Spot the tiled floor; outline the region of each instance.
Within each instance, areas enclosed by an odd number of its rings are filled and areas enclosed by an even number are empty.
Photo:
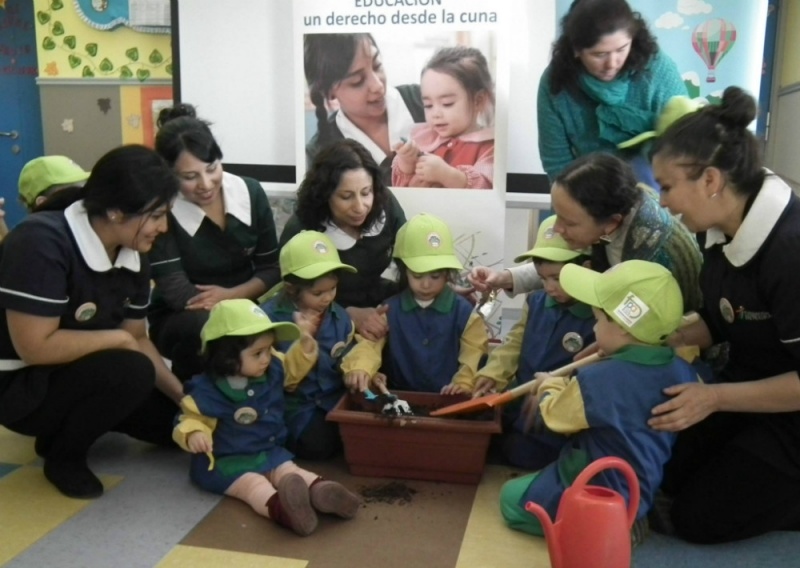
[[[94,446],[89,463],[106,484],[106,495],[94,501],[71,500],[60,495],[42,477],[40,460],[34,454],[32,440],[0,428],[0,566],[15,568],[117,568],[230,568],[545,568],[550,566],[545,541],[506,529],[500,517],[496,501],[501,486],[515,472],[502,466],[487,466],[479,486],[409,481],[403,482],[416,491],[410,504],[366,503],[352,522],[324,518],[313,535],[304,539],[256,515],[242,502],[205,493],[192,486],[188,479],[188,455],[176,450],[159,449],[113,433],[104,437]],[[774,533],[757,539],[720,546],[694,546],[653,533],[634,553],[634,568],[770,568],[799,566],[800,533]],[[301,464],[356,490],[388,482],[384,479],[352,477],[341,460],[326,464]]]

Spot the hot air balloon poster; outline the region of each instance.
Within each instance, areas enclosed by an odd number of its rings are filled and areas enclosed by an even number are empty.
[[[732,23],[720,18],[716,18],[707,20],[696,26],[692,33],[691,43],[695,51],[706,65],[708,70],[705,82],[711,83],[716,82],[715,70],[722,60],[732,49],[736,41],[736,28]]]

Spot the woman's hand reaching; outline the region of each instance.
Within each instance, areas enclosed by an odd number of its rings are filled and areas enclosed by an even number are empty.
[[[701,421],[714,412],[718,410],[718,403],[717,392],[714,386],[697,382],[675,385],[664,389],[663,393],[672,398],[666,402],[656,406],[651,410],[653,417],[648,422],[649,426],[656,430],[675,432],[683,430]]]

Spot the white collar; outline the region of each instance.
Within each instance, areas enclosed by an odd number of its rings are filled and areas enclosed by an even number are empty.
[[[133,272],[139,272],[141,267],[140,254],[136,251],[126,247],[120,247],[115,263],[112,265],[102,241],[91,226],[87,212],[82,199],[65,208],[64,214],[68,225],[74,237],[82,257],[91,270],[98,272],[105,272],[115,268],[125,268]]]
[[[357,240],[329,220],[324,223],[324,231],[338,250],[348,250],[357,244]],[[386,222],[386,213],[382,212],[378,220],[374,223],[370,229],[361,233],[360,238],[376,236],[383,230]]]
[[[242,178],[223,171],[222,186],[222,193],[224,210],[226,214],[230,214],[246,225],[251,226],[251,206],[250,195],[246,183]],[[172,212],[176,220],[189,235],[194,236],[207,214],[201,208],[187,199],[180,193],[172,206]]]
[[[401,138],[409,138],[411,128],[415,122],[402,96],[396,88],[387,89],[385,97],[388,120],[389,140],[391,146],[401,142]],[[353,139],[364,145],[379,165],[388,157],[381,148],[349,119],[343,112],[338,111],[335,118],[337,126],[345,138]]]
[[[707,230],[705,247],[709,248],[717,244],[723,244],[723,252],[730,263],[736,267],[740,267],[747,263],[758,251],[774,228],[776,223],[791,199],[792,190],[784,181],[767,170],[767,176],[749,211],[733,238],[726,245],[727,237],[719,228],[713,227]]]

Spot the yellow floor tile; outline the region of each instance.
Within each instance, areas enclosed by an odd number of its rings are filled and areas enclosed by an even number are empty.
[[[2,502],[2,514],[0,520],[0,565],[4,564],[81,510],[91,504],[90,500],[71,499],[60,494],[44,477],[40,467],[23,466],[0,479],[0,502]],[[106,490],[116,485],[123,479],[119,476],[100,476]]]
[[[18,434],[0,426],[0,462],[12,464],[23,465],[30,463],[37,458],[34,449],[34,438]]]
[[[303,560],[265,556],[254,554],[178,545],[157,564],[156,568],[216,568],[220,566],[235,566],[239,568],[303,568],[307,567],[307,562]]]
[[[456,568],[469,568],[495,566],[501,566],[505,568],[547,568],[551,566],[546,544],[544,539],[509,529],[505,524],[501,515],[499,505],[499,494],[503,483],[509,479],[512,469],[499,466],[487,466],[484,471],[483,478],[476,494]]]

